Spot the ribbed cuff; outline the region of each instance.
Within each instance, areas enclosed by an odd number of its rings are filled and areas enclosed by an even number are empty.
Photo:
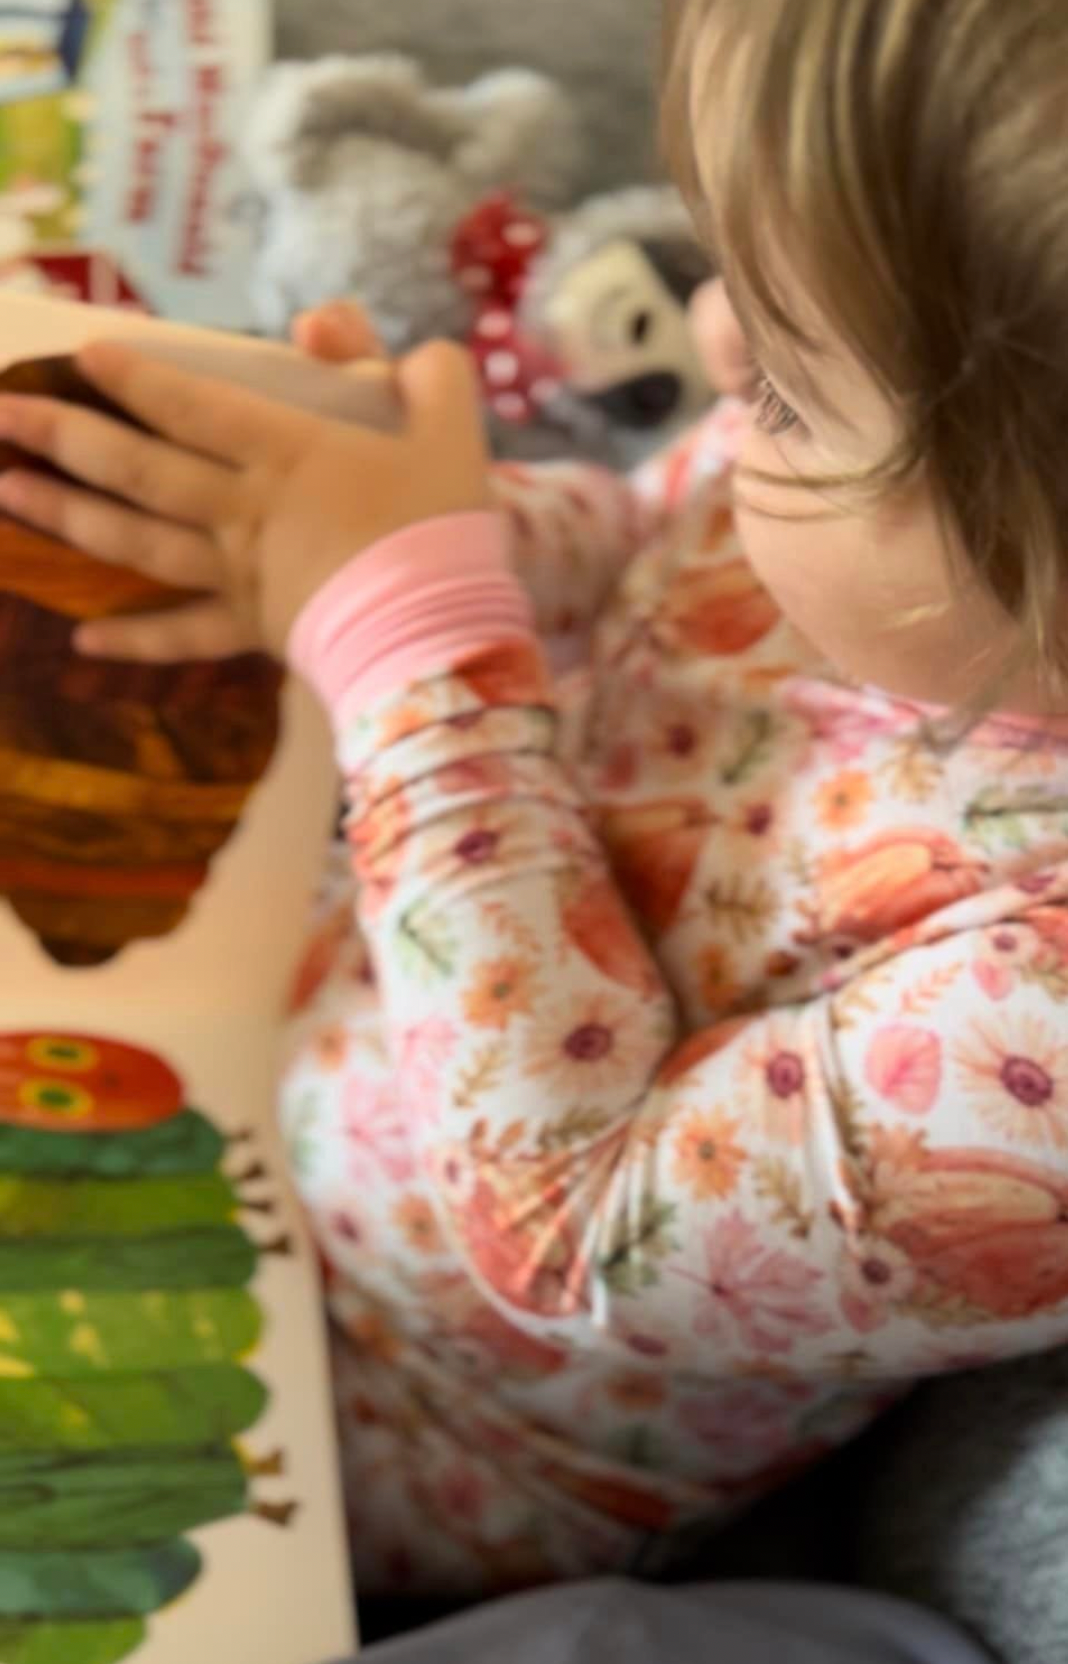
[[[311,684],[331,714],[342,718],[403,688],[446,671],[507,641],[533,637],[534,621],[530,602],[510,566],[506,522],[494,512],[477,512],[425,521],[381,542],[352,560],[305,606],[290,634],[287,656],[291,666]]]

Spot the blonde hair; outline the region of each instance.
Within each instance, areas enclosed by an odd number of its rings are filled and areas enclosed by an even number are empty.
[[[902,413],[902,444],[866,478],[875,489],[890,488],[922,470],[969,569],[1021,628],[1027,655],[1060,681],[1068,668],[1064,615],[1068,586],[1068,0],[667,0],[664,127],[672,163],[754,332],[813,346],[783,297],[779,274],[788,269],[815,309]]]

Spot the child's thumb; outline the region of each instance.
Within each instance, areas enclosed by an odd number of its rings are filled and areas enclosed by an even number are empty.
[[[466,454],[485,456],[485,438],[479,385],[473,359],[463,348],[448,342],[434,342],[419,349],[402,362],[398,373],[412,434],[433,439],[445,450],[458,459]]]

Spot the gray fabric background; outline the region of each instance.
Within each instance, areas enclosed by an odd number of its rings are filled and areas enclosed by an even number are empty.
[[[279,55],[304,58],[335,52],[403,51],[419,58],[437,80],[460,84],[489,69],[517,63],[553,75],[573,90],[588,129],[590,165],[580,196],[596,189],[637,182],[654,175],[656,158],[652,64],[655,60],[659,0],[277,0]]]
[[[850,1592],[766,1584],[741,1584],[658,1590],[617,1580],[537,1593],[480,1609],[471,1615],[367,1652],[368,1664],[530,1664],[989,1664],[986,1656],[936,1618],[906,1606]]]

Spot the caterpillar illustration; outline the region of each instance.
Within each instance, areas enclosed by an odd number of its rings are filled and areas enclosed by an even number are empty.
[[[290,1524],[295,1505],[256,1502],[253,1483],[284,1473],[282,1457],[250,1460],[239,1442],[266,1411],[267,1390],[246,1364],[260,1337],[261,1313],[251,1286],[262,1254],[289,1252],[286,1239],[259,1244],[242,1221],[249,1210],[270,1211],[242,1197],[242,1184],[264,1176],[259,1166],[234,1180],[224,1166],[234,1143],[187,1102],[179,1077],[163,1061],[138,1048],[86,1035],[0,1034],[0,1659],[3,1664],[115,1664],[141,1649],[153,1617],[196,1585],[204,1566],[188,1533],[251,1513],[279,1527]]]

